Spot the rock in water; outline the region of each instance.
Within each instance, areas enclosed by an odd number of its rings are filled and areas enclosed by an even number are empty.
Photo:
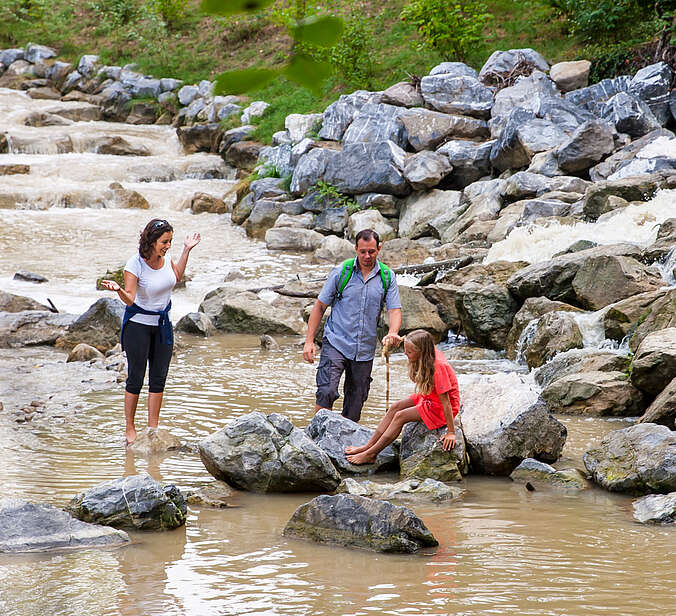
[[[320,542],[335,543],[349,547],[357,547],[382,552],[412,553],[424,547],[438,546],[438,542],[420,519],[411,510],[386,502],[354,495],[341,494],[333,496],[321,495],[299,507],[288,522],[283,532],[284,536],[292,536]]]
[[[179,449],[182,444],[180,439],[164,429],[149,427],[138,433],[136,440],[127,448],[134,453],[148,455],[165,453],[168,451]]]
[[[533,388],[526,387],[519,375],[512,374],[484,379],[474,384],[468,384],[463,391],[463,409],[461,415],[472,471],[495,475],[509,475],[523,459],[531,457],[549,462],[557,460],[565,444],[567,433],[566,427],[554,418]]]
[[[418,479],[409,479],[392,484],[376,482],[366,480],[358,481],[352,478],[345,478],[335,492],[385,500],[425,501],[439,502],[461,497],[466,491],[461,488],[448,486],[444,483],[430,478],[422,480]]]
[[[641,523],[659,523],[663,524],[672,523],[676,520],[676,492],[664,495],[649,495],[633,501],[634,514],[634,518]]]
[[[306,429],[306,433],[329,457],[339,471],[354,473],[372,473],[378,470],[392,469],[398,467],[398,444],[394,442],[378,454],[373,464],[355,465],[348,462],[345,456],[345,448],[349,446],[362,446],[372,437],[373,430],[360,425],[355,422],[327,409],[319,409]]]
[[[638,424],[625,429],[613,431],[606,435],[599,444],[584,454],[583,461],[593,480],[606,490],[640,495],[653,492],[666,493],[676,490],[676,434],[664,426],[653,424]]]
[[[410,423],[405,426],[402,432],[400,455],[400,473],[402,477],[414,477],[420,479],[431,479],[444,482],[455,481],[461,481],[463,473],[467,474],[466,449],[461,420],[459,414],[454,420],[456,435],[456,445],[451,451],[444,451],[439,439],[448,431],[445,426],[435,430],[430,430],[421,422]]]
[[[102,483],[78,495],[69,503],[67,510],[80,520],[93,523],[134,530],[169,530],[185,524],[187,509],[184,497],[175,485],[161,485],[148,475],[136,475]]]
[[[96,546],[115,546],[129,542],[129,536],[123,531],[87,523],[76,519],[64,511],[53,506],[45,504],[36,504],[17,499],[3,499],[0,503],[0,552],[20,553],[42,551],[63,548],[90,548]]]
[[[586,489],[591,485],[581,473],[575,469],[570,469],[558,470],[550,465],[543,463],[531,458],[527,458],[511,473],[510,477],[513,481],[540,484],[545,484],[556,488],[560,488],[578,490]]]
[[[295,428],[289,420],[280,414],[271,414],[267,416],[260,412],[253,412],[236,419],[219,431],[200,441],[199,446],[200,456],[208,472],[215,477],[237,488],[257,492],[333,491],[340,482],[340,477],[328,455],[313,442],[302,430]]]

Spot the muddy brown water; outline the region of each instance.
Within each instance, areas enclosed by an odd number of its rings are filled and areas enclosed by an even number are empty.
[[[124,548],[21,555],[0,555],[0,612],[12,616],[214,616],[242,614],[333,615],[475,615],[510,614],[575,616],[676,615],[672,588],[676,557],[676,530],[672,527],[642,526],[632,520],[631,498],[594,489],[576,495],[540,489],[530,493],[508,479],[470,476],[463,482],[467,492],[461,499],[442,505],[416,504],[412,507],[439,540],[440,546],[414,555],[384,555],[284,538],[281,532],[295,509],[314,496],[237,493],[226,510],[190,506],[186,527],[165,533],[131,533],[132,543]],[[221,284],[227,273],[238,269],[244,278],[229,284],[244,287],[278,284],[296,276],[306,280],[325,273],[328,267],[312,265],[306,255],[269,254],[263,242],[250,240],[223,215],[193,215],[181,208],[196,190],[220,196],[233,184],[208,170],[223,171],[222,162],[206,155],[183,156],[171,128],[79,123],[66,127],[76,150],[68,155],[53,153],[54,129],[30,129],[22,125],[24,114],[47,106],[22,94],[0,89],[0,114],[11,143],[31,143],[15,153],[0,155],[0,163],[31,164],[31,174],[1,179],[0,194],[21,194],[15,209],[0,209],[0,289],[46,302],[49,297],[61,310],[79,314],[105,293],[95,291],[94,282],[107,268],[122,265],[135,249],[138,232],[150,217],[168,218],[177,230],[172,254],[179,255],[184,234],[199,230],[204,240],[190,255],[188,287],[174,292],[173,320],[196,308],[206,292]],[[63,506],[78,493],[102,481],[142,472],[188,491],[213,481],[194,452],[148,459],[125,452],[123,444],[122,386],[102,374],[64,365],[65,356],[55,350],[0,350],[0,445],[2,452],[0,479],[3,495]],[[303,363],[296,339],[280,339],[280,350],[263,352],[256,336],[224,335],[206,339],[183,337],[170,371],[161,425],[192,445],[236,417],[254,411],[285,413],[299,428],[308,424],[314,403],[314,367]],[[582,453],[608,431],[630,425],[624,421],[561,417],[570,434],[559,467],[582,466]],[[507,378],[524,369],[503,360],[454,360],[461,387],[482,378]],[[103,135],[119,135],[152,151],[148,158],[91,155],[88,145]],[[102,209],[111,180],[144,194],[152,211]],[[372,391],[361,423],[375,426],[385,406],[385,369],[377,358]],[[403,355],[392,357],[391,400],[410,394]],[[11,411],[38,398],[48,403],[48,412],[25,424],[16,424]],[[44,274],[50,281],[40,286],[12,279],[18,269]],[[137,425],[144,423],[142,397]]]

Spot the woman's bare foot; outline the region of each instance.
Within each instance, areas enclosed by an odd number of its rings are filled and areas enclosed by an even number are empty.
[[[359,446],[361,447],[353,446],[349,446],[344,449],[345,454],[351,455],[360,453],[367,450],[369,448],[366,446]]]
[[[131,445],[136,439],[137,436],[135,428],[130,428],[125,431],[126,442],[127,447]]]
[[[349,455],[346,457],[349,462],[356,465],[367,464],[375,462],[376,456],[378,454],[369,454],[364,452],[357,454],[353,455]]]

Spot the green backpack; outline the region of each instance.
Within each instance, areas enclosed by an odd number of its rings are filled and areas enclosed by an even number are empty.
[[[344,261],[342,265],[342,269],[337,281],[337,299],[341,299],[343,291],[351,278],[356,264],[356,257]],[[380,270],[380,275],[385,295],[391,285],[392,275],[390,268],[386,265],[378,261]]]

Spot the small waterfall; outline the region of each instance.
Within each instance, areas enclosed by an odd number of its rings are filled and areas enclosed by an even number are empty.
[[[610,306],[608,306],[594,312],[573,312],[567,313],[572,316],[579,328],[583,338],[583,348],[612,349],[618,348],[616,342],[605,338],[605,331],[603,323],[603,318]]]
[[[661,277],[669,287],[676,286],[676,278],[675,274],[676,268],[676,245],[668,253],[663,262],[654,264],[658,267]]]
[[[488,263],[501,260],[514,261],[522,260],[533,263],[549,260],[554,254],[564,251],[577,240],[589,240],[597,243],[608,244],[620,243],[629,241],[642,247],[646,247],[655,241],[659,225],[669,218],[674,218],[674,201],[676,197],[676,190],[662,190],[657,193],[653,199],[644,203],[628,206],[618,211],[607,214],[594,223],[581,222],[571,225],[564,225],[557,222],[551,222],[544,225],[531,224],[515,228],[503,241],[495,243],[490,249],[484,261]]]
[[[516,362],[521,364],[525,363],[525,353],[528,346],[532,340],[539,322],[539,317],[530,321],[522,331],[518,340],[516,350]]]

